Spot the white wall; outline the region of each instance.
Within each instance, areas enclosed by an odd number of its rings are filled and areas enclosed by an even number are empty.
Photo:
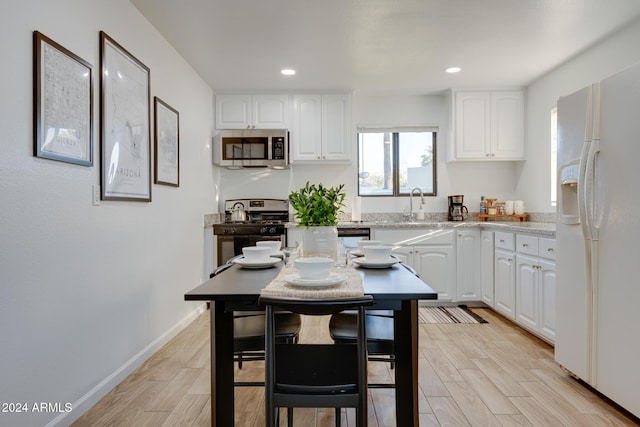
[[[550,177],[550,111],[560,97],[568,95],[590,84],[616,73],[640,60],[640,22],[636,22],[567,62],[551,72],[529,85],[527,93],[527,161],[517,170],[517,193],[526,201],[528,210],[554,212],[555,208],[551,207],[549,199]]]
[[[46,425],[57,417],[60,426],[70,423],[202,310],[202,304],[184,302],[184,293],[199,284],[207,274],[202,252],[208,244],[202,214],[216,210],[211,161],[210,137],[213,124],[212,91],[127,0],[26,0],[19,2],[5,2],[0,19],[0,50],[3,58],[0,73],[0,119],[3,129],[0,138],[0,353],[0,402],[57,402],[73,404],[72,413],[44,413],[14,414],[0,413],[0,425],[23,426]],[[160,97],[180,112],[180,188],[152,185],[152,203],[106,202],[92,207],[91,187],[99,182],[99,30],[105,31],[151,69],[151,95]],[[33,157],[32,102],[32,30],[38,30],[94,65],[94,167],[85,167]]]

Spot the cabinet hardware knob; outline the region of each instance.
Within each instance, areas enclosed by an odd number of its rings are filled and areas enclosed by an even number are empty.
[[[500,243],[504,243],[506,241],[504,239],[500,239]]]
[[[528,244],[524,243],[523,245],[522,243],[522,247],[526,247],[524,248],[528,247]]]
[[[555,250],[552,248],[548,248],[547,250],[548,252],[552,252]]]

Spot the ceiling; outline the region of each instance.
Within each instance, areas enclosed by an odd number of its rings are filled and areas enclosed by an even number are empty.
[[[525,86],[571,57],[640,17],[640,0],[277,0],[130,0],[216,92],[241,90],[348,90],[376,94],[430,94],[451,87]],[[296,76],[284,77],[278,72],[285,67],[297,69]],[[445,74],[444,69],[451,66],[460,66],[462,71],[456,74]]]

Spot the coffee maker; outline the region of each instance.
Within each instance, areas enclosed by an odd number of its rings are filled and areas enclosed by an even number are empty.
[[[452,196],[448,196],[448,203],[449,207],[448,212],[448,221],[461,221],[466,220],[468,213],[467,207],[463,205],[463,195],[454,195]]]

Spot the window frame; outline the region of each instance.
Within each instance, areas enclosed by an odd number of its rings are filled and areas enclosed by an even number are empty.
[[[438,132],[439,130],[437,126],[421,126],[417,127],[411,126],[404,127],[403,126],[385,128],[377,127],[358,127],[357,132],[357,163],[356,176],[360,175],[360,133],[391,133],[392,155],[392,194],[361,194],[359,176],[358,178],[358,197],[409,197],[411,192],[400,192],[400,169],[399,165],[400,159],[400,134],[405,133],[416,133],[423,132],[432,134],[432,173],[433,191],[429,193],[422,193],[426,197],[437,197],[437,150]]]

